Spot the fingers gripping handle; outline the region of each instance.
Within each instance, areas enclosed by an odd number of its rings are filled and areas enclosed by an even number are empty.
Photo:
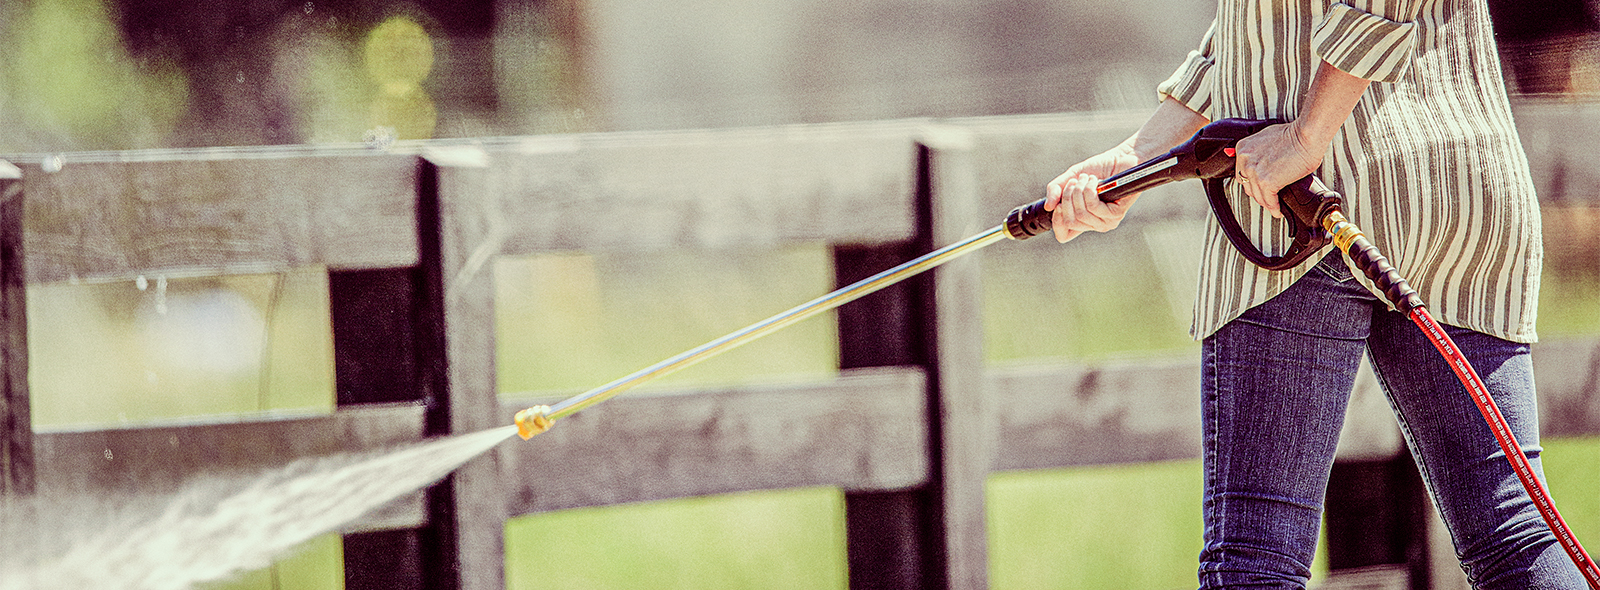
[[[1101,182],[1097,187],[1097,194],[1101,201],[1109,203],[1150,187],[1179,179],[1173,175],[1154,173],[1170,169],[1170,165],[1161,165],[1161,161],[1175,161],[1175,156],[1170,154],[1163,159],[1152,160]],[[1014,240],[1022,240],[1052,231],[1052,211],[1045,209],[1045,198],[1012,209],[1004,223],[1006,236]]]

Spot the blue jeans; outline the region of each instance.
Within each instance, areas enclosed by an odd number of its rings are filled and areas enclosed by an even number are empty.
[[[1479,589],[1584,589],[1588,587],[1533,506],[1468,394],[1421,331],[1400,313],[1393,312],[1358,284],[1336,250],[1287,291],[1240,316],[1203,342],[1204,516],[1206,534],[1198,571],[1202,588],[1304,588],[1318,537],[1324,495],[1347,402],[1364,351],[1370,359],[1426,483],[1446,523],[1467,575]],[[1536,409],[1529,347],[1465,329],[1446,328],[1485,381],[1525,453],[1542,479]]]

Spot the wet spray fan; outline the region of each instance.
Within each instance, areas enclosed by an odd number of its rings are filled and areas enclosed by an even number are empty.
[[[1113,202],[1132,194],[1177,180],[1202,179],[1212,210],[1228,240],[1250,261],[1271,271],[1295,267],[1332,242],[1372,280],[1396,309],[1408,316],[1442,355],[1473,400],[1539,512],[1593,590],[1600,590],[1600,571],[1560,515],[1523,453],[1483,382],[1416,293],[1355,225],[1342,215],[1342,197],[1311,174],[1282,189],[1278,196],[1289,227],[1290,245],[1282,255],[1270,256],[1257,249],[1244,233],[1226,197],[1224,181],[1233,175],[1236,143],[1277,122],[1264,120],[1224,119],[1206,125],[1191,138],[1165,154],[1139,164],[1099,183],[1096,193],[1103,202]],[[1000,225],[820,297],[588,391],[549,406],[534,406],[518,412],[514,418],[519,436],[526,440],[551,428],[555,422],[645,382],[676,372],[790,325],[882,289],[1005,238],[1022,240],[1051,231],[1051,216],[1042,199],[1013,209]]]

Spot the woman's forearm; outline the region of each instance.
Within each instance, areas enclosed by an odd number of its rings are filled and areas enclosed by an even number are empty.
[[[1188,139],[1203,126],[1210,122],[1208,118],[1192,110],[1179,101],[1169,97],[1160,104],[1157,109],[1135,134],[1130,137],[1118,147],[1134,155],[1141,162],[1159,156]]]

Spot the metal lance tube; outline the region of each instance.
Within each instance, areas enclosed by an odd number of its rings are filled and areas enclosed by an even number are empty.
[[[527,439],[550,428],[555,421],[597,404],[640,384],[673,373],[825,311],[829,310],[887,287],[1005,238],[1024,239],[1030,235],[1012,235],[1004,224],[929,253],[689,350],[601,386],[549,406],[534,406],[518,412],[514,417],[521,438]]]

